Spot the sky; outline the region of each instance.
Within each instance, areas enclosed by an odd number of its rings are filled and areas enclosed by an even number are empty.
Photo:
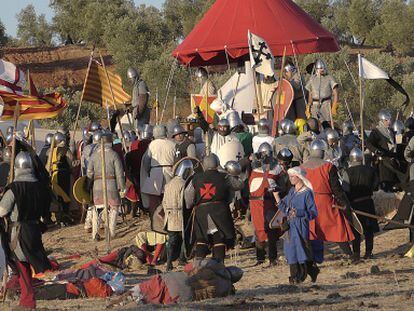
[[[53,16],[53,11],[49,7],[49,0],[0,0],[0,21],[5,25],[7,34],[15,37],[17,30],[17,22],[16,15],[25,7],[30,4],[34,5],[37,14],[45,14],[49,22]],[[153,5],[160,8],[164,0],[133,0],[137,5],[144,4],[149,5]]]

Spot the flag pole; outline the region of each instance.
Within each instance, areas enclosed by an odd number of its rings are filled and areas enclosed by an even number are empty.
[[[104,60],[99,50],[99,54],[102,65],[105,72],[111,95],[113,105],[115,110],[117,109],[116,107],[114,94],[113,91],[111,83],[109,77],[109,75],[106,68]],[[121,141],[123,145],[125,152],[129,151],[128,150],[126,145],[124,133],[123,128],[119,115],[118,114],[117,119],[121,133]]]
[[[157,86],[156,93],[156,99],[155,116],[155,124],[158,125],[159,117],[159,95],[158,88]]]
[[[284,46],[284,49],[282,57],[281,67],[279,75],[278,88],[277,86],[276,96],[276,100],[273,113],[273,117],[272,134],[275,137],[277,134],[277,129],[279,116],[280,106],[280,100],[282,92],[283,74],[283,70],[286,57],[286,46]],[[276,119],[274,113],[276,109]]]
[[[75,142],[76,138],[76,135],[78,127],[78,124],[81,108],[84,96],[86,85],[87,80],[89,75],[92,62],[95,48],[95,46],[93,46],[90,56],[86,74],[85,78],[81,95],[80,102],[78,108],[74,125],[73,135],[73,139]]]
[[[103,194],[104,210],[106,218],[105,235],[106,245],[108,255],[109,254],[111,250],[110,243],[109,220],[108,202],[107,187],[106,164],[105,151],[105,147],[104,138],[102,137],[100,142],[101,148],[101,164],[102,186]]]
[[[16,132],[18,120],[20,113],[20,106],[19,102],[17,102],[15,108],[13,120],[14,120],[13,125],[14,126],[13,131],[12,148],[12,152],[10,166],[8,183],[10,184],[13,182],[14,178],[14,171],[16,152]]]
[[[359,83],[360,103],[360,117],[361,137],[361,147],[363,154],[363,163],[365,166],[365,140],[364,123],[363,116],[364,116],[363,112],[364,108],[364,82],[362,76],[361,78],[361,73],[358,75],[359,77]],[[359,67],[360,73],[361,71],[361,56],[362,55],[358,54],[358,61]]]
[[[30,135],[30,139],[32,148],[36,151],[35,135],[34,124],[33,120],[29,120],[28,132]],[[29,95],[32,96],[31,80],[30,71],[31,70],[27,69],[27,77],[29,88],[28,86]]]

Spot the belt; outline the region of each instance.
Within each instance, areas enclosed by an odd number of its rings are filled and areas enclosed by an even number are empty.
[[[250,198],[248,199],[253,200],[264,200],[265,199],[264,196],[257,196],[259,197],[250,196]]]
[[[327,100],[331,100],[331,96],[327,97],[321,99],[317,99],[313,98],[312,101],[315,102],[321,102],[321,103]]]
[[[353,203],[356,203],[365,201],[371,199],[371,196],[364,196],[366,197],[357,198],[352,200]]]
[[[115,178],[115,176],[107,176],[106,179],[109,180],[114,180]],[[102,176],[98,176],[94,177],[94,180],[97,180],[102,179]]]
[[[212,204],[223,203],[222,201],[210,201],[208,202],[203,202],[198,205],[200,206],[208,204]]]
[[[174,166],[172,165],[158,165],[157,166],[153,166],[149,169],[157,168],[170,167]]]

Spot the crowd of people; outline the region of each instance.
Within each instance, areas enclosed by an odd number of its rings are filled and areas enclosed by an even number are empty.
[[[120,216],[143,218],[148,214],[152,225],[146,232],[137,233],[136,244],[145,256],[145,262],[154,267],[165,263],[166,277],[157,280],[158,291],[163,280],[173,278],[172,270],[192,259],[199,264],[211,254],[212,259],[223,272],[227,252],[246,238],[235,224],[242,220],[251,224],[254,229],[252,244],[256,252],[256,265],[279,265],[278,246],[283,238],[284,255],[290,268],[289,284],[303,283],[308,276],[316,283],[324,257],[324,243],[329,242],[337,243],[346,256],[355,264],[361,260],[361,239],[365,238],[365,260],[374,257],[374,234],[379,231],[377,219],[366,216],[356,216],[354,211],[362,211],[375,216],[376,212],[372,196],[378,190],[389,192],[405,191],[408,196],[414,180],[414,169],[410,169],[414,154],[414,119],[410,117],[404,122],[394,119],[389,111],[381,110],[378,115],[378,124],[365,134],[358,133],[350,119],[339,128],[334,126],[332,116],[338,101],[338,86],[327,72],[325,63],[319,59],[315,65],[316,71],[304,88],[292,64],[286,65],[285,74],[294,87],[295,95],[291,108],[280,123],[276,137],[271,135],[272,125],[270,118],[261,118],[254,124],[245,125],[239,112],[218,103],[214,124],[208,124],[198,108],[193,111],[194,127],[187,130],[176,118],[154,126],[149,123],[148,90],[135,68],[128,70],[128,77],[134,82],[133,103],[137,128],[118,134],[110,124],[106,129],[98,122],[93,122],[83,130],[83,139],[77,142],[70,138],[69,131],[63,129],[47,135],[44,146],[38,155],[26,140],[23,133],[10,128],[3,144],[0,177],[2,196],[0,203],[0,217],[7,219],[2,231],[3,247],[10,265],[18,274],[21,288],[21,305],[33,307],[33,292],[31,288],[31,268],[38,273],[51,268],[41,237],[44,227],[55,222],[66,227],[75,223],[70,207],[72,203],[72,180],[85,175],[84,192],[90,195],[90,202],[82,204],[85,231],[97,242],[103,239],[101,228],[105,221],[111,240],[116,238]],[[411,201],[402,199],[404,212],[398,211],[397,220],[413,224]],[[150,294],[154,281],[131,293],[137,301]],[[214,88],[206,77],[205,69],[198,74],[205,83],[201,92],[214,93]],[[14,167],[14,180],[9,184],[7,180],[11,162]],[[201,295],[205,298],[231,293],[227,290],[221,294]],[[183,273],[180,283],[192,277]],[[365,147],[360,142],[364,134]],[[183,296],[191,294],[191,287]],[[410,231],[411,243],[414,235]]]

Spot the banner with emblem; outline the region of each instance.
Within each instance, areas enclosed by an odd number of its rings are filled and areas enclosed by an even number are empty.
[[[251,65],[254,70],[258,73],[262,74],[266,76],[274,76],[274,68],[275,60],[270,48],[264,39],[250,32],[249,29],[248,34],[249,52]]]
[[[206,121],[211,124],[214,120],[214,114],[215,114],[214,110],[210,108],[211,103],[218,97],[216,96],[205,96],[198,94],[191,94],[191,106],[192,110],[197,106],[199,107]]]

